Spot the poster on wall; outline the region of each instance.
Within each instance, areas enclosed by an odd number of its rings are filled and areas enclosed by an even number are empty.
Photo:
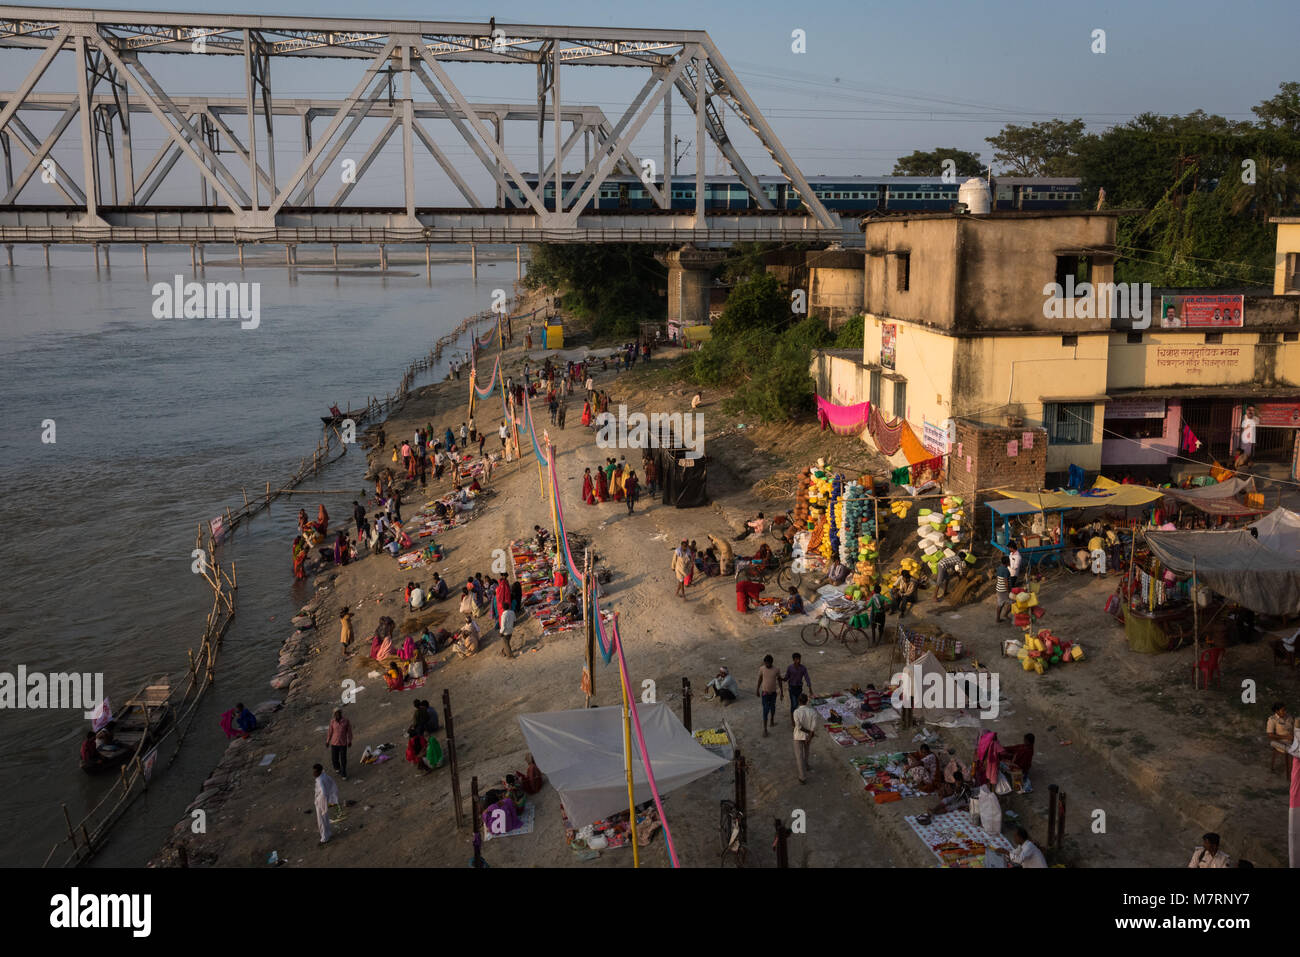
[[[1300,401],[1290,403],[1260,403],[1255,406],[1260,427],[1300,427]]]
[[[880,363],[883,367],[895,371],[895,353],[896,323],[882,323]]]
[[[1161,297],[1161,327],[1166,328],[1214,328],[1243,326],[1244,295],[1175,295]]]

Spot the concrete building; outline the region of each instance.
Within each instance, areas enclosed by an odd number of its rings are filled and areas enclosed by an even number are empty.
[[[1049,483],[1061,480],[1072,464],[1094,473],[1167,469],[1188,425],[1202,445],[1189,459],[1228,458],[1245,402],[1257,404],[1263,424],[1283,422],[1294,404],[1297,426],[1259,436],[1258,454],[1294,465],[1300,427],[1300,297],[1213,293],[1200,296],[1183,289],[1166,301],[1159,290],[1114,286],[1116,211],[1087,212],[926,213],[865,219],[864,340],[861,357],[831,351],[814,355],[811,370],[820,395],[842,406],[868,401],[886,417],[905,419],[927,450],[939,454],[955,452],[955,419],[1045,432],[1048,443],[1044,464]],[[892,457],[893,465],[907,464],[901,452]],[[948,469],[967,467],[950,456]]]
[[[1274,284],[1273,291],[1275,295],[1293,295],[1300,294],[1300,217],[1274,217],[1269,221],[1278,226],[1276,249]]]
[[[795,251],[779,251],[766,254],[763,258],[766,271],[776,276],[784,285],[793,290],[803,290],[806,298],[807,314],[825,319],[830,329],[835,330],[850,318],[862,313],[864,286],[862,281],[864,262],[862,250],[830,248],[823,250]]]

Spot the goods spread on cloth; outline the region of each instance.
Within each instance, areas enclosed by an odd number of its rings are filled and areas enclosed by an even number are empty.
[[[996,853],[993,848],[1013,849],[1009,841],[1001,835],[991,835],[973,822],[968,812],[955,811],[933,817],[929,824],[921,825],[915,815],[904,818],[944,867],[984,867],[985,853]]]

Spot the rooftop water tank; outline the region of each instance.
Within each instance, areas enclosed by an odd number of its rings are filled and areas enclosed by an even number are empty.
[[[976,215],[986,215],[991,212],[992,204],[989,188],[985,181],[977,177],[973,177],[964,182],[959,188],[958,202],[964,204],[969,214]]]

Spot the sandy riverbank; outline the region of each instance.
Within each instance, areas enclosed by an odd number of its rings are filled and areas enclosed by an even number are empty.
[[[273,850],[289,865],[463,866],[470,856],[469,831],[455,828],[447,768],[422,776],[400,757],[413,700],[451,694],[466,807],[471,775],[487,787],[524,763],[525,747],[516,714],[581,707],[582,640],[578,631],[542,639],[537,621],[527,620],[516,630],[517,659],[503,659],[490,625],[478,656],[465,660],[443,656],[423,689],[390,694],[366,657],[341,660],[336,611],[351,605],[359,644],[365,644],[381,614],[402,622],[402,588],[411,577],[385,555],[322,574],[313,612],[320,628],[302,636],[282,660],[297,672],[270,727],[232,748],[211,781],[206,835],[184,834],[191,863],[260,867]],[[854,658],[836,644],[816,651],[802,644],[796,618],[775,628],[736,612],[731,578],[708,579],[691,588],[689,601],[674,598],[668,555],[678,539],[733,534],[762,502],[754,493],[774,477],[821,457],[877,472],[885,467],[860,441],[819,433],[813,424],[739,429],[710,392],[704,405],[711,505],[682,511],[643,500],[631,516],[619,502],[587,507],[578,498],[582,471],[606,458],[571,405],[567,430],[551,429],[570,529],[591,538],[613,573],[605,606],[619,613],[634,685],[649,677],[678,714],[683,674],[700,689],[721,663],[731,667],[745,695],[731,707],[694,699],[694,727],[729,723],[750,762],[750,861],[770,867],[772,821],[805,810],[809,829],[790,841],[794,866],[931,866],[934,860],[901,820],[930,806],[927,798],[873,806],[841,750],[820,734],[813,747],[814,771],[806,788],[795,779],[788,723],[762,737],[757,699],[749,696],[763,654],[784,662],[801,651],[819,693],[887,679],[891,671],[889,644]],[[1248,846],[1257,863],[1271,863],[1279,852],[1269,809],[1276,786],[1249,756],[1215,754],[1212,739],[1189,732],[1208,715],[1220,733],[1246,738],[1254,716],[1175,680],[1183,659],[1133,656],[1100,609],[1108,587],[1083,576],[1047,584],[1043,590],[1054,627],[1076,629],[1090,659],[1042,679],[1001,667],[1009,708],[990,725],[1009,744],[1029,730],[1038,734],[1033,793],[1008,800],[1042,844],[1049,782],[1069,792],[1072,818],[1065,859],[1086,866],[1182,866],[1201,829],[1218,823],[1227,843]],[[492,552],[550,520],[530,457],[499,470],[475,520],[440,537],[448,557],[436,570],[453,585],[490,566]],[[347,678],[365,689],[346,710],[356,730],[347,781],[339,784],[349,808],[332,844],[319,848],[311,808],[311,764],[329,764],[323,728]],[[668,796],[665,805],[680,858],[687,867],[718,864],[718,801],[732,795],[732,773],[726,768]],[[557,794],[547,786],[538,797],[535,831],[487,843],[484,856],[495,866],[578,866],[564,844]],[[633,410],[684,411],[690,395],[661,370],[663,358],[629,373],[596,373],[597,385]],[[997,648],[1008,626],[994,626],[989,602],[956,608],[926,599],[918,612],[961,638],[980,660],[998,667]],[[431,421],[436,431],[464,420],[468,383],[465,379],[421,389],[384,424],[391,437]],[[1195,769],[1212,760],[1222,797],[1198,803]],[[617,704],[617,671],[597,665],[596,703]],[[941,729],[941,740],[968,760],[977,729]],[[398,757],[380,765],[358,765],[364,745],[396,744]],[[630,866],[630,850],[612,850],[585,866]],[[663,842],[655,842],[641,858],[651,867],[668,864]],[[1108,830],[1100,835],[1086,826],[1094,809],[1107,809]],[[523,362],[522,335],[504,357],[509,374]],[[477,417],[494,430],[500,405],[495,395]],[[1238,655],[1242,668],[1254,669],[1257,647]],[[433,497],[405,496],[404,515]],[[442,607],[454,619],[455,599]]]

